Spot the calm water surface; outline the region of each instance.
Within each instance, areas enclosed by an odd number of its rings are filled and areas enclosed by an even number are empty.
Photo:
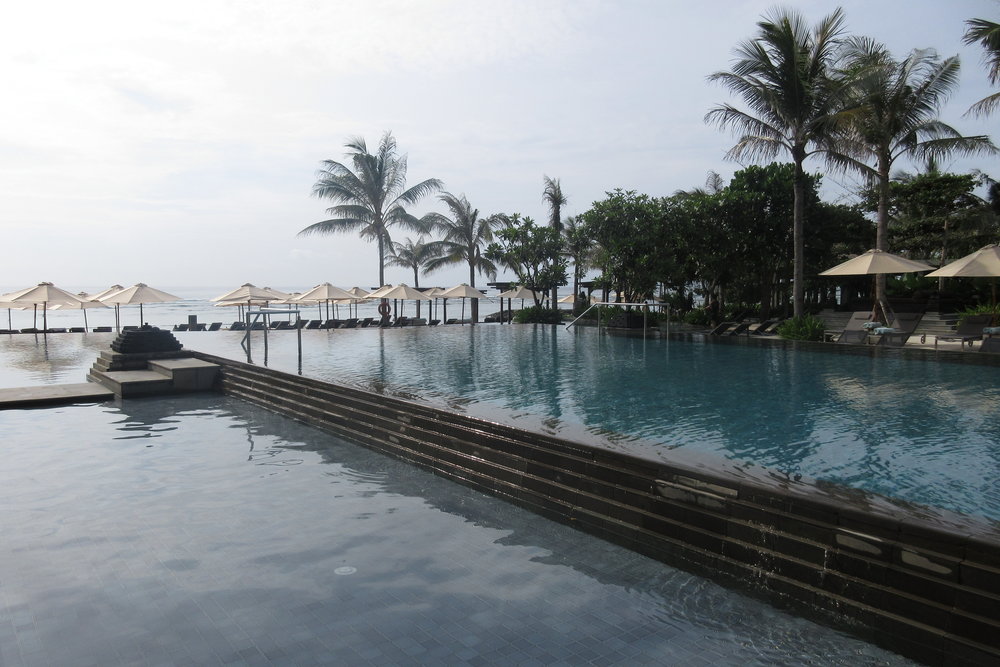
[[[994,482],[1000,472],[999,368],[791,350],[765,346],[720,345],[707,342],[608,336],[591,329],[523,325],[303,332],[304,375],[395,394],[566,437],[600,441],[604,446],[653,456],[689,458],[743,469],[764,468],[789,477],[796,475],[844,484],[912,502],[1000,520],[1000,492]],[[91,333],[84,344],[49,343],[47,358],[38,362],[38,347],[24,336],[11,337],[3,351],[28,374],[57,373],[63,382],[77,359],[85,360],[84,369],[108,339],[95,342]],[[237,332],[176,334],[186,347],[236,358],[242,356]],[[267,365],[294,372],[297,366],[294,331],[270,334]],[[255,363],[264,362],[261,337],[251,340]]]
[[[0,535],[0,663],[6,666],[77,665],[283,664],[400,665],[440,664],[901,665],[908,661],[849,636],[537,516],[395,460],[234,399],[210,394],[186,397],[137,399],[118,404],[0,411]]]

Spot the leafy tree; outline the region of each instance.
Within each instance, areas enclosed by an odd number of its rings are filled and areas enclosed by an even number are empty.
[[[595,255],[595,263],[603,272],[603,278],[629,303],[652,296],[660,277],[668,272],[669,244],[664,243],[666,236],[665,216],[659,202],[645,195],[618,189],[608,193],[606,199],[595,203],[583,216],[588,232],[598,246]]]
[[[406,190],[407,157],[398,155],[396,142],[389,131],[382,136],[378,149],[374,155],[369,153],[363,137],[353,138],[345,145],[353,169],[333,160],[324,160],[312,190],[314,196],[339,203],[326,210],[328,214],[336,217],[312,224],[300,231],[299,235],[323,234],[357,231],[363,239],[376,241],[378,247],[379,269],[379,285],[385,284],[384,273],[386,253],[391,247],[390,227],[397,226],[420,232],[424,231],[424,225],[415,217],[406,212],[405,206],[414,204],[427,194],[439,190],[443,184],[437,179],[428,179]]]
[[[451,213],[452,218],[436,213],[429,214],[422,219],[443,234],[443,239],[433,244],[437,256],[428,262],[426,271],[432,271],[447,265],[466,263],[469,269],[469,285],[475,287],[477,273],[483,273],[492,279],[496,277],[497,265],[482,253],[482,248],[493,240],[493,231],[501,223],[496,217],[480,218],[478,210],[473,208],[464,195],[458,196],[445,192],[438,197],[447,205]],[[471,309],[471,320],[474,325],[478,320],[478,299],[473,299]]]
[[[983,19],[966,20],[967,30],[964,36],[964,43],[969,44],[980,43],[984,51],[983,58],[988,70],[988,78],[991,84],[996,85],[1000,80],[1000,24]],[[969,113],[978,116],[986,116],[991,114],[1000,103],[1000,91],[978,101],[970,108]]]
[[[973,192],[985,179],[981,175],[942,173],[935,170],[914,176],[907,175],[890,183],[889,210],[893,225],[890,230],[893,246],[905,249],[913,257],[935,260],[942,265],[960,256],[970,253],[995,240],[998,233],[997,219],[990,206]]]
[[[562,254],[562,242],[558,231],[551,227],[538,227],[530,217],[522,217],[516,213],[511,215],[497,214],[502,226],[495,233],[496,241],[487,248],[486,256],[492,260],[502,264],[514,271],[519,284],[540,294],[545,294],[566,283],[567,263]],[[536,295],[536,306],[541,306],[541,298]]]
[[[889,194],[890,174],[893,165],[899,158],[936,159],[953,154],[966,154],[996,150],[986,136],[965,137],[938,118],[940,107],[958,83],[959,63],[957,56],[940,60],[932,50],[915,50],[901,61],[896,61],[883,45],[867,39],[849,40],[848,63],[853,74],[851,90],[857,107],[846,130],[849,141],[847,148],[856,159],[843,158],[843,163],[855,166],[875,182],[878,195],[876,249],[888,251]],[[876,300],[883,304],[885,295],[885,276],[879,276],[876,285]]]
[[[413,273],[413,288],[419,288],[419,271],[423,268],[427,272],[427,267],[437,255],[437,249],[434,245],[425,243],[422,237],[415,241],[407,237],[404,243],[393,242],[393,253],[386,260],[386,265],[402,267],[412,269]],[[420,301],[417,301],[416,312],[416,317],[420,317]]]
[[[804,220],[807,179],[802,165],[808,156],[827,147],[842,109],[843,81],[836,76],[835,66],[844,28],[844,13],[839,9],[820,21],[811,32],[800,15],[792,10],[777,10],[758,23],[758,36],[740,45],[731,71],[712,74],[709,79],[720,83],[742,97],[751,111],[743,111],[727,104],[709,110],[705,120],[719,126],[736,128],[743,136],[727,155],[732,160],[770,158],[783,151],[790,153],[794,166],[793,245],[794,249],[793,288],[794,315],[801,316],[804,312]]]

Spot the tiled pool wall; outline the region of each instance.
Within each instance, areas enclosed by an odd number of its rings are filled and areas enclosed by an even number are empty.
[[[220,389],[229,394],[429,469],[445,477],[495,495],[540,514],[660,560],[826,614],[829,620],[846,619],[869,640],[931,664],[995,664],[1000,661],[1000,534],[990,522],[907,505],[844,487],[654,461],[524,430],[346,386],[337,385],[209,355],[196,354],[221,365]]]

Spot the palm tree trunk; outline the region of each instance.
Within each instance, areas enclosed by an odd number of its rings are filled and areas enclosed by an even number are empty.
[[[876,249],[884,252],[888,251],[887,233],[890,180],[890,164],[888,155],[880,154],[878,169],[878,198],[876,236]],[[886,301],[886,274],[877,274],[875,278],[875,301],[883,311]],[[888,319],[888,313],[882,313],[883,320]],[[885,321],[886,326],[891,326],[889,322]]]
[[[384,239],[383,235],[379,234],[378,239],[379,268],[379,283],[378,287],[385,285],[384,276]]]
[[[478,322],[479,299],[472,299],[470,314],[471,320],[471,324],[474,325]],[[469,284],[471,287],[475,287],[475,267],[474,263],[470,262],[470,275]]]
[[[805,176],[802,166],[804,158],[804,149],[800,149],[793,151],[795,169],[793,185],[793,251],[794,255],[793,264],[793,315],[798,318],[804,316],[804,212]]]

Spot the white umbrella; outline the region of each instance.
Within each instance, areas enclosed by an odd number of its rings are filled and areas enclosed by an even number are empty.
[[[470,298],[479,299],[486,298],[482,292],[472,287],[465,283],[461,284],[446,290],[438,295],[442,298],[462,298],[462,315],[461,319],[464,320],[465,299]]]
[[[575,303],[576,299],[576,295],[570,294],[561,298],[556,302],[560,303]],[[601,300],[596,296],[591,294],[590,300],[589,298],[590,303],[597,303]]]
[[[105,297],[123,290],[125,289],[122,285],[116,284],[104,290],[93,295],[89,295],[89,299],[99,301]]]
[[[417,289],[413,288],[401,283],[395,286],[386,286],[368,295],[367,299],[392,299],[422,301],[432,301],[433,299]],[[388,312],[383,312],[381,304],[379,314],[384,318],[388,316]]]
[[[107,308],[108,306],[100,301],[95,300],[84,292],[81,292],[76,295],[81,299],[80,305],[57,304],[51,307],[53,310],[62,309],[79,309],[83,311],[85,325],[85,329],[89,329],[86,310],[93,308]]]
[[[132,286],[102,298],[101,302],[122,305],[140,305],[140,323],[144,324],[143,303],[160,303],[178,301],[182,298],[149,286],[143,283],[138,283]]]
[[[383,286],[369,293],[362,298],[364,298],[373,300],[383,298],[384,293],[389,291],[393,289],[393,285],[383,285]]]
[[[332,301],[347,300],[351,300],[355,298],[353,294],[345,290],[335,286],[328,282],[325,282],[305,292],[295,299],[298,301],[312,301],[317,303],[324,302],[328,304]]]
[[[515,299],[521,299],[522,301],[526,299],[543,299],[545,295],[541,295],[523,286],[520,286],[503,292],[498,295],[499,298]]]
[[[350,293],[353,297],[358,298],[364,298],[369,296],[369,292],[359,287],[355,286],[346,291]]]
[[[47,331],[47,321],[46,310],[48,306],[57,304],[76,305],[81,301],[76,295],[55,286],[49,282],[42,282],[37,285],[3,295],[2,300],[7,303],[24,304],[30,304],[36,307],[41,304],[43,308],[43,332]]]

